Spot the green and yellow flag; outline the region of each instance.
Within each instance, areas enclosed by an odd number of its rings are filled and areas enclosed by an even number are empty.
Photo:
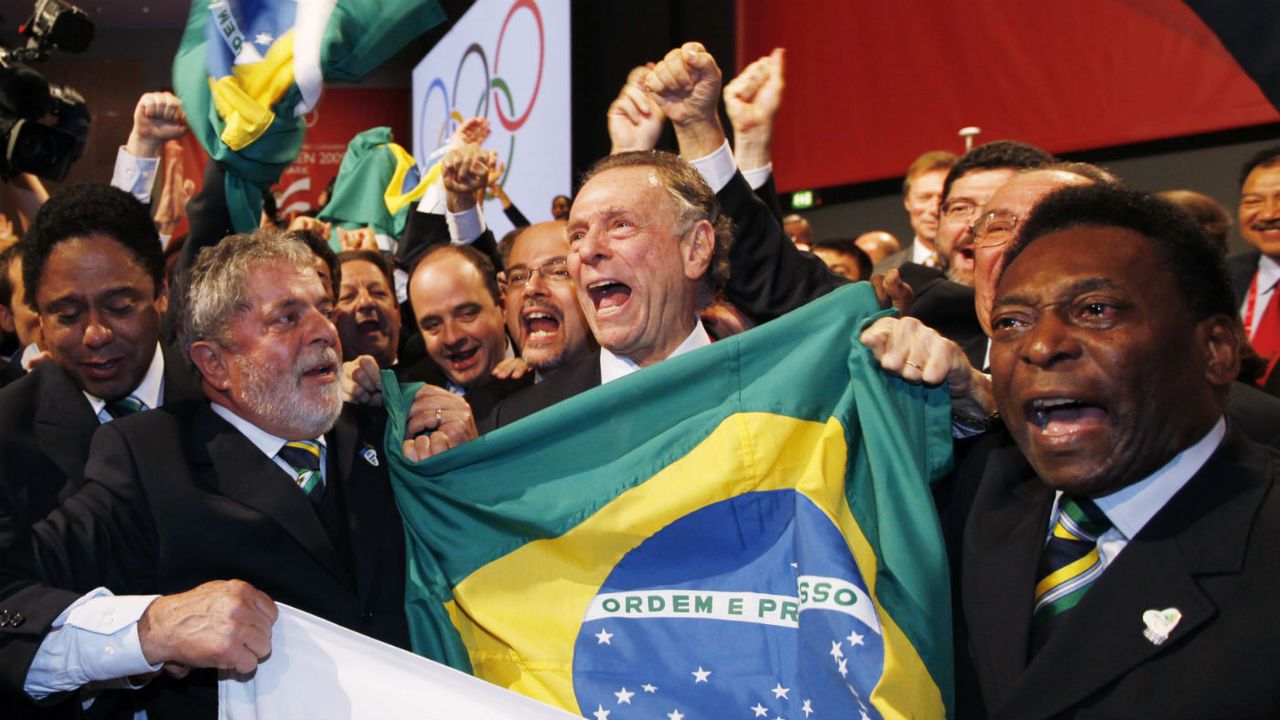
[[[375,127],[357,134],[349,143],[340,166],[330,201],[317,216],[321,220],[330,222],[347,229],[371,226],[378,235],[393,241],[398,240],[407,221],[410,203],[422,198],[430,182],[420,180],[414,159],[405,149],[394,141],[390,127]],[[336,232],[330,243],[337,244]]]
[[[407,602],[415,651],[519,692],[597,720],[641,717],[943,718],[951,702],[952,660],[948,568],[928,483],[951,465],[950,404],[945,391],[914,386],[884,374],[856,335],[879,311],[871,286],[861,282],[830,294],[774,322],[612,382],[415,466],[390,451],[393,483],[405,524],[409,554]],[[414,387],[400,388],[385,375],[389,449],[397,448]]]
[[[228,206],[237,231],[246,232],[258,226],[262,194],[298,154],[306,131],[302,116],[317,104],[324,80],[357,81],[446,16],[436,0],[193,0],[191,12],[173,67],[173,88],[182,101],[191,129],[207,152],[225,171]]]

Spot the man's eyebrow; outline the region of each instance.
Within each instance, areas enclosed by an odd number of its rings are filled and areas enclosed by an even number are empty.
[[[1073,283],[1062,289],[1061,294],[1072,296],[1091,291],[1116,289],[1121,287],[1110,278],[1102,277],[1083,279]],[[993,307],[997,308],[1012,305],[1030,306],[1035,304],[1033,299],[1025,295],[1016,293],[997,298]]]

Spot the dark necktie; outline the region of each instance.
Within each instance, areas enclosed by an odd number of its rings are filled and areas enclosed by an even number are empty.
[[[1032,624],[1032,647],[1033,653],[1042,647],[1063,615],[1077,604],[1091,585],[1104,570],[1096,542],[1112,525],[1105,515],[1091,500],[1062,495],[1058,502],[1057,515],[1051,536],[1042,553],[1035,592],[1035,602]]]
[[[106,403],[105,409],[113,419],[117,419],[126,415],[130,415],[147,409],[145,403],[131,395],[120,399]]]
[[[320,467],[321,449],[319,443],[313,440],[291,441],[278,451],[278,455],[294,470],[296,483],[313,502],[319,502],[323,495],[324,485]]]

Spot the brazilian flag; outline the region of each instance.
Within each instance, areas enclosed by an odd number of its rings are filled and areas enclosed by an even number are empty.
[[[856,335],[880,313],[871,286],[863,282],[840,289],[776,321],[599,387],[415,466],[396,453],[414,387],[399,387],[384,374],[392,477],[409,548],[407,604],[414,650],[502,686],[596,720],[636,717],[940,718],[951,704],[952,658],[948,568],[928,483],[951,467],[950,402],[944,390],[912,385],[885,374]]]
[[[399,238],[407,220],[410,202],[421,199],[430,181],[420,181],[414,158],[401,146],[393,141],[390,127],[376,127],[357,134],[349,143],[338,172],[330,201],[317,217],[347,229],[371,226],[379,237],[380,248]],[[331,241],[337,251],[337,238],[335,233]]]
[[[446,16],[436,0],[193,0],[191,12],[173,67],[173,87],[183,103],[191,129],[206,151],[225,171],[227,200],[234,227],[243,233],[258,226],[263,190],[278,180],[285,167],[297,157],[306,131],[302,116],[316,106],[324,80],[357,81],[424,32],[443,21]]]

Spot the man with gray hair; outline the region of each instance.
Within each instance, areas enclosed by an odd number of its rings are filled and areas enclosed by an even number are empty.
[[[116,680],[167,669],[143,691],[142,705],[151,717],[214,717],[217,707],[214,668],[249,673],[270,651],[276,599],[381,640],[407,648],[408,633],[403,606],[404,540],[381,453],[384,422],[344,407],[339,387],[340,343],[331,318],[334,302],[319,278],[312,254],[304,244],[269,229],[230,237],[202,252],[192,271],[182,325],[183,342],[207,398],[169,405],[112,422],[95,436],[86,471],[87,483],[0,561],[0,611],[8,619],[0,630],[0,682],[40,700],[94,681]],[[412,460],[474,437],[474,426],[464,401],[436,388],[418,396],[408,434],[432,429],[431,437],[409,440],[404,451]]]

